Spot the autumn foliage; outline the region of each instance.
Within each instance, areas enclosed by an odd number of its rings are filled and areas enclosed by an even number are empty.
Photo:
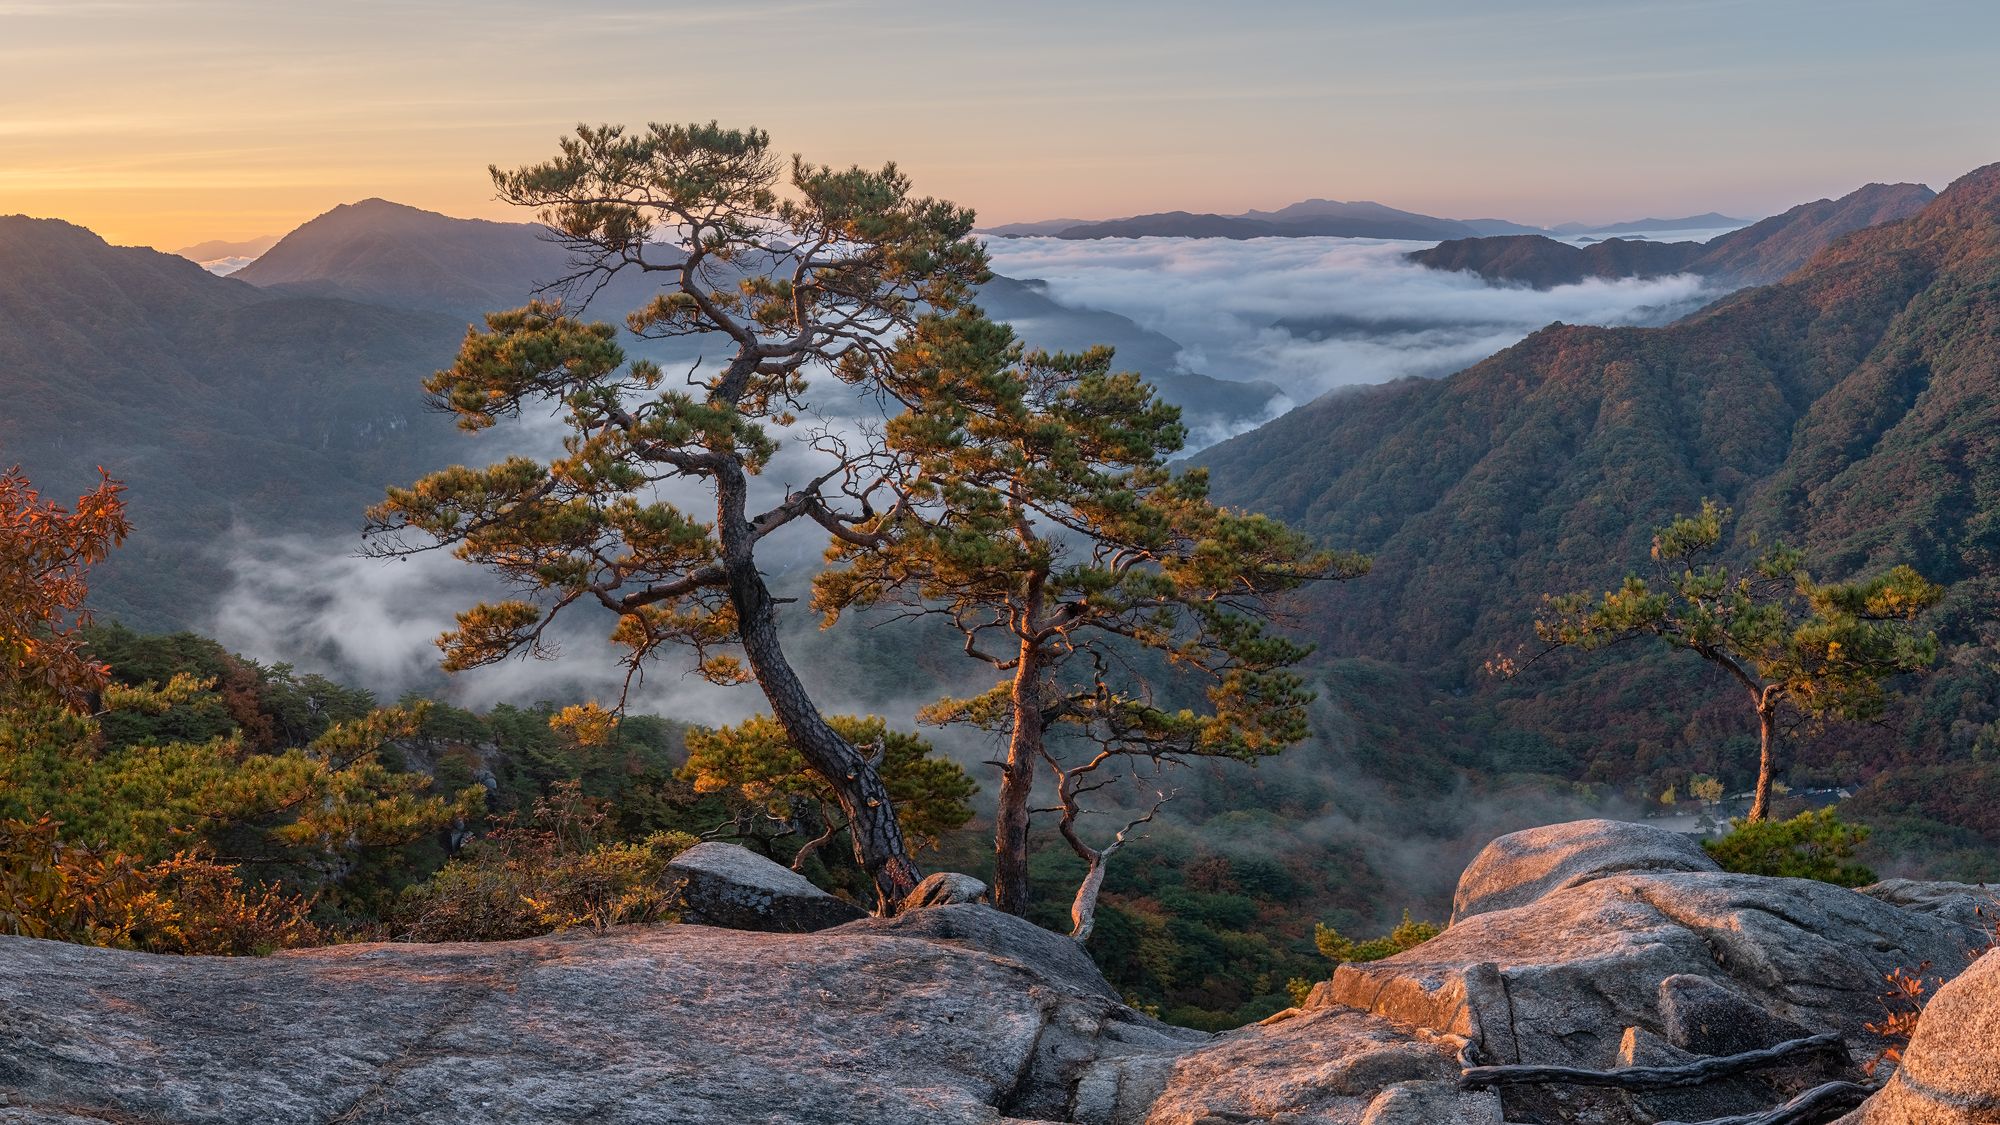
[[[130,529],[122,499],[123,485],[106,475],[70,509],[42,499],[18,466],[0,475],[0,688],[21,684],[43,685],[71,703],[81,703],[104,681],[106,670],[82,653],[77,632],[86,621],[87,571],[125,539]]]

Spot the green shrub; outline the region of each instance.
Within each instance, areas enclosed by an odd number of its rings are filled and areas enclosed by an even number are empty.
[[[1321,953],[1336,963],[1376,961],[1412,948],[1437,936],[1443,928],[1434,923],[1414,921],[1406,909],[1401,921],[1388,935],[1359,942],[1344,936],[1332,927],[1321,924],[1315,925],[1315,943]]]
[[[1877,881],[1874,873],[1864,866],[1850,862],[1858,847],[1870,837],[1869,828],[1839,821],[1832,807],[1801,813],[1788,820],[1750,822],[1742,819],[1732,820],[1733,832],[1719,839],[1704,841],[1703,848],[1727,871],[1757,875],[1813,879],[1846,887],[1858,887]]]
[[[602,930],[614,925],[671,920],[673,916],[662,882],[666,862],[696,841],[685,833],[658,833],[640,843],[601,843],[598,838],[606,816],[603,803],[583,795],[579,782],[558,783],[552,795],[536,802],[524,827],[502,817],[502,827],[471,845],[425,883],[410,889],[405,895],[402,934],[416,941],[478,941],[518,939],[583,926]]]

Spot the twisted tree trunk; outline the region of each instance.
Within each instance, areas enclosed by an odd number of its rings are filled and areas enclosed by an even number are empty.
[[[826,722],[783,652],[777,627],[776,603],[754,561],[755,533],[747,518],[747,480],[739,461],[732,457],[715,475],[721,560],[745,656],[779,723],[807,765],[833,789],[848,823],[856,860],[876,885],[879,912],[892,914],[922,877],[911,859],[887,789],[874,765]]]
[[[1045,734],[1039,692],[1040,663],[1035,642],[1022,640],[1012,690],[1012,724],[1007,757],[1003,764],[995,827],[995,872],[992,901],[997,910],[1023,916],[1029,900],[1028,865],[1031,799],[1036,765],[1043,755]]]

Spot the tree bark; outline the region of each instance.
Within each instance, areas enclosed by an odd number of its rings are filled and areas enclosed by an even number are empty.
[[[747,480],[739,461],[730,456],[726,467],[715,474],[718,514],[717,528],[729,597],[736,614],[740,640],[752,672],[770,704],[773,715],[805,762],[832,787],[848,821],[855,858],[877,887],[879,913],[892,914],[922,877],[912,861],[888,792],[873,764],[828,725],[782,651],[776,620],[777,605],[755,564],[753,530],[747,518]]]
[[[1761,695],[1757,698],[1760,733],[1760,766],[1753,804],[1747,818],[1749,822],[1760,822],[1768,816],[1774,769],[1774,702]]]
[[[1043,752],[1045,735],[1039,693],[1040,664],[1037,644],[1031,639],[1022,639],[1012,690],[1012,726],[1007,758],[1003,765],[995,828],[995,872],[992,901],[997,910],[1024,916],[1029,900],[1028,863],[1032,789],[1036,768]]]

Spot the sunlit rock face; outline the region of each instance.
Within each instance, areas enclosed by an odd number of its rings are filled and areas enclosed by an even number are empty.
[[[1607,875],[1649,872],[1715,872],[1721,869],[1692,837],[1653,826],[1603,819],[1595,819],[1528,829],[1498,837],[1479,853],[1461,875],[1454,897],[1453,924],[1478,914],[1529,904],[1553,891],[1571,888]]]
[[[1866,1026],[1881,1019],[1886,976],[1900,969],[1953,976],[1969,964],[1986,935],[1949,910],[1911,909],[1826,883],[1722,873],[1693,842],[1643,826],[1584,821],[1502,836],[1477,857],[1460,879],[1455,922],[1435,940],[1380,962],[1342,965],[1309,1004],[1365,1009],[1400,1023],[1474,1038],[1484,1062],[1604,1068],[1619,1065],[1634,1043],[1668,1043],[1679,1058],[1772,1046],[1794,1032],[1839,1032],[1860,1061],[1889,1045]],[[1641,1119],[1648,1099],[1616,1094],[1527,1089],[1509,1093],[1509,1120],[1566,1121]],[[1809,1068],[1737,1085],[1735,1104],[1709,1105],[1715,1116],[1767,1107],[1805,1086],[1836,1075]],[[1904,887],[1899,897],[1930,906],[1940,896]]]
[[[2000,1122],[2000,950],[1989,951],[1962,975],[1939,988],[1928,1003],[1900,1066],[1882,1091],[1836,1125],[1993,1125]]]

